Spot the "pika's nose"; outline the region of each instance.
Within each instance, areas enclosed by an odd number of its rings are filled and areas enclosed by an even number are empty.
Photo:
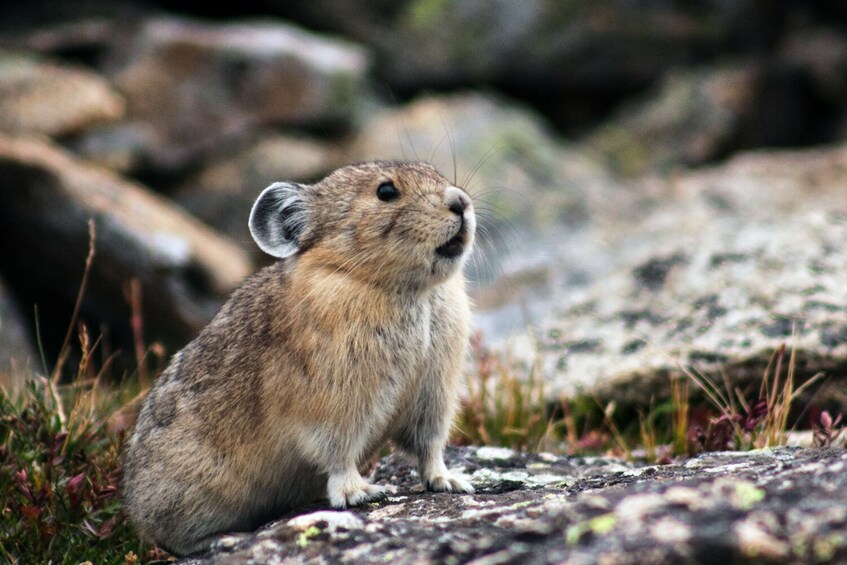
[[[470,199],[462,190],[452,186],[447,188],[445,196],[445,200],[449,210],[456,214],[461,216],[465,210],[470,204]]]

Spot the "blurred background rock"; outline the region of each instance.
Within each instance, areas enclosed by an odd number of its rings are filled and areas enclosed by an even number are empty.
[[[480,243],[469,270],[481,328],[489,342],[507,342],[527,359],[540,355],[552,394],[590,392],[646,397],[682,364],[727,371],[738,380],[762,370],[778,344],[795,338],[800,379],[826,369],[825,401],[847,406],[842,393],[847,365],[847,240],[847,5],[840,1],[751,0],[686,2],[662,0],[246,0],[236,3],[29,0],[0,7],[0,373],[25,374],[21,366],[45,370],[35,352],[43,350],[47,366],[55,361],[72,314],[88,247],[88,218],[96,223],[97,251],[80,318],[113,351],[134,352],[138,342],[161,342],[169,355],[194,336],[239,281],[266,261],[251,243],[245,222],[254,196],[273,180],[313,181],[343,163],[368,159],[426,159],[474,194],[482,221]]]

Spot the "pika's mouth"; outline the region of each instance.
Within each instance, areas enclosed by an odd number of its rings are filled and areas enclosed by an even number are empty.
[[[455,258],[462,254],[465,247],[467,236],[467,231],[466,222],[462,221],[459,229],[455,236],[454,236],[445,243],[435,249],[436,254],[442,257],[450,259]]]

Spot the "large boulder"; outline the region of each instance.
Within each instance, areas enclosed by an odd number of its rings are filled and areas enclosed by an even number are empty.
[[[413,467],[392,455],[382,460],[376,471],[377,482],[401,485],[398,493],[386,501],[344,511],[312,510],[271,523],[257,532],[219,537],[209,553],[180,561],[185,565],[291,562],[296,563],[575,563],[666,564],[686,562],[835,563],[847,560],[847,453],[842,449],[819,450],[788,448],[750,452],[711,453],[669,465],[649,466],[602,458],[519,454],[500,448],[466,448],[449,451],[447,464],[469,475],[477,493],[466,495],[421,493]]]
[[[644,181],[639,192],[655,194],[656,206],[640,217],[629,217],[613,200],[604,220],[593,227],[593,238],[609,243],[607,255],[618,267],[579,288],[563,288],[549,301],[551,312],[539,326],[537,344],[550,396],[586,394],[641,404],[670,394],[668,378],[693,368],[720,382],[722,372],[738,386],[760,378],[772,355],[783,343],[797,355],[796,384],[823,370],[831,377],[816,399],[847,407],[843,381],[847,371],[847,300],[840,281],[847,277],[847,201],[843,189],[847,181],[847,149],[839,149],[751,154],[738,157],[728,164],[672,178]]]
[[[127,98],[129,121],[139,124],[133,133],[143,139],[141,160],[149,167],[169,171],[181,169],[255,127],[270,124],[282,124],[291,126],[332,127],[349,124],[355,116],[368,59],[362,47],[349,42],[320,36],[293,26],[271,21],[245,21],[229,24],[211,24],[177,18],[154,18],[143,22],[134,39],[112,61],[112,79]],[[100,136],[116,135],[107,128]]]
[[[648,403],[651,396],[666,397],[671,392],[667,376],[681,374],[684,368],[693,368],[719,382],[722,370],[739,386],[761,378],[772,355],[784,343],[799,357],[797,383],[822,370],[835,379],[827,389],[836,392],[841,406],[847,407],[847,395],[843,394],[847,365],[847,301],[840,282],[847,274],[847,253],[842,242],[847,241],[847,215],[817,212],[740,225],[732,221],[711,221],[707,233],[675,233],[651,251],[626,261],[618,272],[588,286],[584,292],[578,292],[544,324],[538,339],[552,395],[591,393],[625,402]]]
[[[93,220],[96,233],[96,253],[82,311],[87,318],[109,323],[113,329],[126,328],[131,315],[126,296],[129,281],[137,280],[141,290],[144,321],[151,337],[166,339],[175,346],[184,343],[207,323],[217,306],[253,267],[239,247],[180,210],[177,206],[143,187],[81,162],[46,142],[0,137],[0,233],[5,244],[0,251],[0,270],[25,305],[39,304],[41,317],[64,314],[63,306],[74,302],[88,251],[89,220]],[[63,332],[68,320],[61,320]]]
[[[95,125],[112,122],[122,117],[124,110],[124,99],[102,78],[86,70],[59,64],[28,54],[0,50],[0,132],[15,134],[40,134],[50,136],[62,136],[81,132]]]

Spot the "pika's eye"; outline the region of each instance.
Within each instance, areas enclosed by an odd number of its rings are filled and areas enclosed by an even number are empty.
[[[377,189],[376,193],[379,200],[386,202],[393,200],[399,197],[400,195],[399,191],[391,181],[387,181],[380,184]]]

